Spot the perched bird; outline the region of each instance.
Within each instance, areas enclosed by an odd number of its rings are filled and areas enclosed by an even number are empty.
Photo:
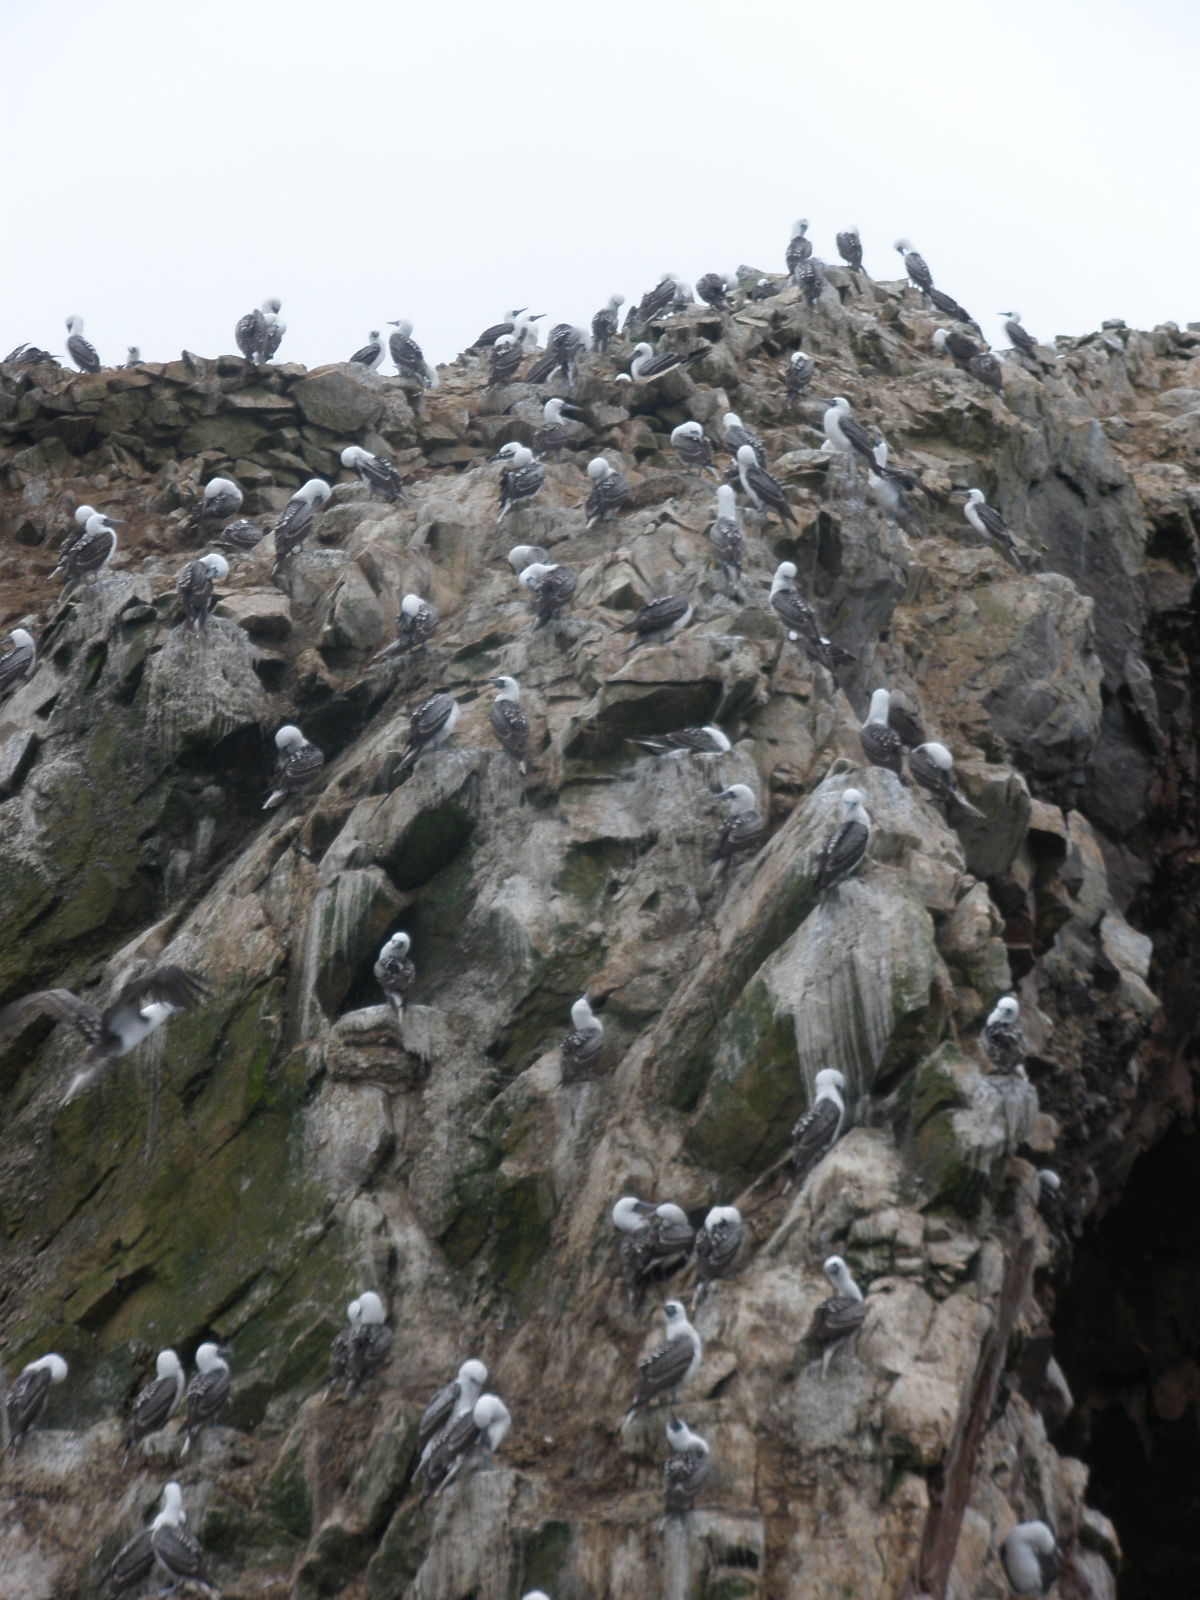
[[[1023,1069],[1027,1048],[1023,1031],[1019,1019],[1019,1002],[1012,996],[1000,999],[989,1015],[981,1034],[981,1043],[984,1051],[995,1073],[1009,1075]]]
[[[709,531],[709,541],[726,578],[735,590],[740,582],[745,551],[745,539],[732,485],[723,482],[716,490],[717,505],[715,519]]]
[[[997,394],[1002,394],[1004,385],[1002,363],[989,351],[981,351],[967,363],[967,372]]]
[[[557,372],[561,372],[567,382],[571,381],[578,356],[587,350],[590,341],[587,333],[581,328],[565,323],[554,325],[548,336],[546,354],[533,365],[525,380],[536,385],[545,382]]]
[[[533,562],[519,573],[518,581],[527,591],[532,599],[536,621],[534,627],[540,627],[555,619],[568,604],[576,591],[578,580],[573,570],[561,563]]]
[[[427,1405],[418,1424],[417,1452],[418,1462],[422,1462],[435,1438],[449,1425],[461,1416],[472,1413],[488,1377],[488,1369],[482,1361],[472,1358],[462,1363],[455,1379],[439,1389]]]
[[[186,1519],[182,1509],[181,1489],[177,1482],[169,1482],[164,1488],[162,1510],[149,1528],[143,1529],[119,1549],[109,1568],[104,1600],[118,1600],[132,1590],[142,1588],[156,1564],[154,1541],[155,1532],[169,1525],[176,1528]]]
[[[10,1450],[15,1455],[20,1451],[26,1435],[37,1421],[45,1407],[50,1388],[65,1381],[68,1371],[67,1363],[61,1356],[52,1353],[37,1359],[25,1366],[9,1390],[5,1402],[10,1441]],[[0,1012],[0,1021],[5,1013]]]
[[[800,642],[811,659],[831,670],[834,663],[820,629],[815,611],[800,594],[796,585],[797,570],[794,563],[786,560],[777,566],[769,594],[769,603],[787,629],[790,641]]]
[[[1040,361],[1037,342],[1022,325],[1020,312],[1016,311],[1000,312],[1005,319],[1004,329],[1014,349],[1024,356]]]
[[[214,1423],[230,1392],[231,1384],[229,1367],[223,1352],[214,1342],[204,1342],[196,1351],[196,1372],[189,1383],[185,1395],[186,1411],[181,1455],[185,1455],[204,1427]]]
[[[687,472],[714,470],[714,458],[712,444],[704,434],[703,426],[698,421],[688,420],[673,429],[670,438],[680,463]]]
[[[442,1491],[457,1478],[486,1467],[508,1431],[511,1423],[510,1412],[496,1395],[486,1394],[479,1397],[470,1412],[465,1412],[443,1429],[431,1444],[424,1461],[426,1484],[425,1496]]]
[[[134,368],[141,364],[142,360],[142,356],[139,347],[132,345],[127,348],[127,358],[124,366],[126,370]]]
[[[672,1418],[667,1425],[666,1432],[671,1451],[664,1466],[664,1494],[665,1508],[668,1514],[686,1512],[692,1509],[697,1495],[709,1476],[711,1468],[710,1450],[706,1441],[699,1435],[691,1431],[681,1419]]]
[[[700,1286],[699,1299],[712,1281],[727,1276],[741,1248],[745,1235],[745,1227],[740,1211],[734,1206],[712,1206],[695,1238],[694,1262]]]
[[[724,434],[723,439],[724,448],[729,455],[736,457],[741,447],[748,446],[752,449],[756,463],[761,468],[765,469],[767,460],[765,447],[759,434],[744,425],[738,415],[728,411],[723,417]]]
[[[272,788],[262,808],[269,809],[276,807],[292,794],[301,792],[315,779],[324,764],[324,754],[307,740],[295,725],[285,725],[274,735],[278,753],[271,779]]]
[[[329,500],[332,494],[331,486],[323,479],[315,478],[307,481],[289,500],[274,527],[275,557],[272,575],[278,574],[291,555],[302,546],[313,526],[315,511]]]
[[[1007,1536],[1002,1546],[1001,1557],[1005,1572],[1014,1594],[1018,1596],[1046,1596],[1061,1573],[1060,1554],[1054,1532],[1040,1519],[1017,1524]]]
[[[899,734],[888,723],[890,692],[885,688],[879,688],[872,693],[868,715],[860,730],[860,742],[869,764],[891,770],[899,777],[903,778],[903,745]]]
[[[642,606],[632,620],[616,629],[617,633],[632,633],[634,637],[627,649],[631,650],[639,645],[649,643],[660,644],[666,642],[689,623],[694,613],[694,605],[684,596],[667,595],[655,599]]]
[[[532,446],[535,454],[539,457],[557,456],[569,442],[569,436],[563,418],[563,410],[572,410],[563,398],[552,398],[544,403],[542,424],[533,432]]]
[[[747,292],[747,298],[752,301],[759,302],[772,297],[777,292],[773,280],[768,277],[759,277],[756,282]]]
[[[265,530],[247,519],[241,518],[228,523],[215,536],[214,543],[221,548],[234,554],[246,554],[255,549],[262,539]]]
[[[630,379],[635,382],[651,382],[686,368],[706,353],[708,346],[701,345],[684,355],[676,351],[662,351],[656,354],[649,342],[636,344],[630,366]]]
[[[29,344],[24,343],[17,346],[0,360],[0,365],[9,365],[28,366],[44,364],[60,366],[58,359],[50,352]]]
[[[97,352],[91,344],[83,338],[83,319],[77,315],[71,315],[66,320],[68,335],[66,343],[67,353],[81,371],[88,373],[99,372],[101,364]]]
[[[664,735],[632,738],[628,741],[650,750],[657,754],[678,757],[691,753],[706,754],[727,753],[731,747],[730,741],[716,725],[706,725],[702,727],[690,728]]]
[[[823,1353],[821,1378],[824,1382],[831,1360],[839,1348],[856,1334],[865,1317],[865,1302],[862,1292],[853,1279],[843,1259],[835,1255],[825,1260],[824,1269],[834,1289],[834,1294],[816,1307],[808,1332],[808,1339],[822,1347]]]
[[[409,738],[396,773],[397,779],[414,765],[420,756],[441,746],[455,729],[459,716],[459,706],[452,696],[443,692],[437,692],[418,705],[411,714]]]
[[[125,1439],[125,1448],[127,1452],[135,1448],[144,1437],[162,1428],[178,1406],[183,1393],[185,1380],[183,1368],[174,1350],[164,1349],[156,1357],[156,1376],[138,1392],[130,1412]]]
[[[824,845],[819,860],[815,888],[822,895],[834,889],[859,868],[869,847],[872,829],[871,820],[863,805],[861,793],[854,789],[846,789],[841,796],[843,820]]]
[[[544,564],[550,561],[549,552],[543,547],[528,545],[517,545],[510,549],[506,558],[512,572],[517,578],[527,568],[536,563]]]
[[[673,1202],[653,1203],[627,1195],[616,1202],[611,1213],[613,1224],[621,1233],[620,1259],[631,1307],[636,1310],[646,1283],[667,1277],[684,1265],[692,1252],[694,1232],[683,1209]]]
[[[428,388],[438,387],[438,379],[436,371],[426,360],[419,344],[411,337],[413,326],[412,321],[398,319],[388,323],[397,331],[389,336],[388,350],[399,376],[408,379]]]
[[[524,357],[524,347],[516,337],[510,334],[503,334],[491,346],[489,361],[489,371],[488,388],[495,387],[515,381]]]
[[[753,792],[746,784],[735,784],[721,791],[717,798],[731,802],[731,810],[718,831],[714,857],[721,869],[739,855],[757,852],[765,840],[766,826],[764,817],[757,808]]]
[[[502,447],[493,460],[506,462],[500,474],[499,486],[500,512],[497,523],[503,520],[511,509],[536,495],[541,489],[545,479],[545,467],[535,459],[531,450],[517,442],[509,442]]]
[[[84,1067],[71,1081],[63,1105],[95,1078],[104,1065],[128,1053],[172,1016],[210,994],[198,977],[175,964],[167,964],[123,985],[103,1011],[64,988],[35,992],[0,1008],[0,1035],[40,1014],[74,1026],[89,1046]]]
[[[874,447],[875,464],[868,467],[868,487],[875,502],[891,522],[903,523],[907,516],[906,493],[923,487],[916,476],[904,469],[888,466],[889,448],[886,441],[880,439]]]
[[[679,280],[672,273],[665,273],[655,288],[646,292],[632,314],[629,320],[642,324],[652,321],[657,317],[674,309],[679,291]]]
[[[281,304],[277,299],[269,303],[271,308],[264,313],[266,325],[262,345],[262,360],[263,364],[273,360],[279,349],[288,325],[277,315]]]
[[[815,372],[815,364],[813,358],[802,350],[795,350],[789,357],[789,362],[785,374],[785,389],[789,402],[794,403],[810,384]]]
[[[807,305],[810,309],[816,306],[824,293],[825,282],[824,275],[824,263],[817,258],[813,257],[800,264],[795,278]]]
[[[244,497],[240,488],[231,478],[215,477],[205,485],[203,492],[184,525],[183,531],[186,536],[203,530],[205,524],[220,525],[235,515],[241,509]]]
[[[700,1337],[688,1320],[683,1305],[676,1301],[669,1301],[664,1306],[667,1328],[667,1339],[639,1361],[636,1387],[632,1402],[624,1418],[625,1423],[652,1401],[668,1394],[673,1402],[679,1391],[693,1377],[701,1362],[702,1348]]]
[[[783,486],[768,472],[759,465],[754,447],[750,444],[742,444],[737,451],[736,457],[739,479],[743,490],[758,510],[765,512],[772,509],[782,522],[794,526],[796,519],[787,500]]]
[[[932,286],[924,291],[931,304],[944,315],[952,319],[976,327],[975,321],[965,309],[950,295]]]
[[[838,252],[842,259],[853,272],[861,272],[863,252],[858,227],[852,224],[846,229],[837,233],[835,241]]]
[[[925,742],[909,752],[909,769],[914,779],[947,807],[948,816],[961,812],[986,821],[985,814],[965,799],[955,784],[953,754],[943,745],[936,742]]]
[[[346,1384],[350,1377],[353,1342],[361,1319],[361,1301],[355,1298],[347,1307],[347,1326],[338,1331],[331,1343],[329,1362],[324,1399],[328,1401],[339,1383]]]
[[[429,640],[438,626],[440,615],[435,605],[410,592],[403,597],[395,621],[397,638],[371,657],[372,663],[401,656],[412,651],[425,651]]]
[[[833,452],[846,455],[859,454],[873,467],[877,464],[874,452],[876,442],[868,433],[850,414],[851,410],[850,403],[845,397],[834,397],[823,415],[823,426],[828,444]]]
[[[793,282],[798,281],[799,268],[812,256],[813,246],[806,236],[809,224],[807,219],[801,218],[792,224],[791,234],[785,254],[785,263],[787,271]]]
[[[817,1073],[815,1081],[815,1097],[811,1105],[798,1119],[792,1130],[790,1158],[792,1181],[802,1185],[809,1175],[832,1148],[842,1133],[845,1115],[843,1093],[845,1085],[842,1073],[836,1069],[825,1068]]]
[[[393,1342],[393,1330],[386,1324],[386,1313],[381,1298],[373,1291],[366,1291],[358,1298],[359,1314],[354,1326],[348,1352],[347,1367],[346,1399],[351,1398],[366,1380],[380,1369],[386,1360]]]
[[[404,932],[396,932],[391,935],[381,948],[374,966],[374,975],[390,1005],[394,1010],[398,1021],[402,1018],[407,997],[416,980],[416,967],[408,955],[411,945],[410,936]]]
[[[983,346],[965,334],[955,329],[938,328],[933,332],[932,343],[940,353],[948,355],[957,367],[965,371],[969,370],[970,361],[983,352]]]
[[[895,248],[902,255],[907,275],[912,283],[920,290],[926,291],[933,286],[933,277],[924,259],[912,246],[910,241],[906,239],[896,241]]]
[[[596,1065],[603,1049],[604,1027],[602,1020],[594,1015],[586,994],[571,1006],[572,1029],[563,1039],[560,1049],[560,1076],[563,1083],[574,1082],[588,1075]]]
[[[1053,1231],[1060,1233],[1065,1231],[1067,1219],[1062,1192],[1062,1183],[1059,1174],[1051,1169],[1047,1168],[1036,1171],[1034,1182],[1034,1198],[1038,1212]]]
[[[706,273],[700,277],[696,284],[696,293],[702,302],[717,310],[725,310],[728,306],[727,296],[730,285],[728,280],[723,275],[715,273]]]
[[[62,572],[66,579],[64,593],[83,577],[89,577],[95,580],[116,551],[118,539],[114,519],[97,512],[88,517],[82,533],[68,544],[50,575],[52,577]]]
[[[198,1540],[181,1526],[186,1520],[178,1484],[168,1484],[164,1493],[164,1506],[150,1526],[150,1543],[155,1563],[165,1571],[171,1580],[166,1592],[174,1590],[181,1578],[215,1596],[216,1591],[204,1581],[205,1565],[204,1553]],[[174,1488],[175,1496],[169,1495]]]
[[[73,516],[73,523],[67,535],[60,544],[59,549],[60,559],[81,538],[91,517],[97,515],[97,509],[87,504],[82,504],[75,509]]]
[[[9,635],[10,648],[0,659],[0,698],[11,694],[21,680],[31,679],[37,667],[37,651],[34,639],[26,629],[17,627]]]
[[[176,589],[183,606],[185,623],[195,630],[203,630],[206,626],[208,614],[212,601],[215,582],[226,577],[229,572],[229,563],[220,553],[209,553],[192,562],[187,563],[177,576]]]
[[[527,714],[520,702],[520,685],[512,676],[501,676],[493,681],[499,691],[490,708],[489,717],[492,729],[501,746],[514,760],[521,775],[526,774],[529,736],[529,723]]]
[[[536,343],[536,331],[532,325],[543,317],[543,313],[531,314],[523,307],[508,313],[507,319],[484,330],[472,344],[471,349],[491,348],[502,337],[511,335],[522,348],[528,343]]]
[[[609,344],[617,335],[619,310],[625,301],[625,296],[617,294],[610,297],[605,306],[594,315],[591,326],[593,347],[600,353],[606,352]]]
[[[973,488],[966,491],[966,501],[963,508],[965,518],[974,530],[997,547],[1019,573],[1024,573],[1024,565],[1020,556],[1015,539],[1000,513],[988,504],[981,490]]]
[[[383,360],[385,347],[379,330],[370,330],[367,344],[356,350],[348,359],[348,364],[358,364],[370,370],[377,369]]]
[[[238,321],[235,328],[235,339],[239,349],[248,362],[260,364],[265,360],[265,347],[268,329],[267,316],[277,316],[282,303],[276,298],[268,298],[256,309],[243,315]]]
[[[390,456],[373,454],[359,446],[353,445],[345,448],[341,453],[342,465],[354,471],[362,484],[366,486],[372,496],[377,489],[390,504],[405,501],[403,482]]]
[[[589,528],[598,522],[614,519],[620,515],[631,492],[631,487],[627,478],[602,457],[596,457],[589,461],[586,471],[591,483],[591,489],[585,507],[585,527]]]

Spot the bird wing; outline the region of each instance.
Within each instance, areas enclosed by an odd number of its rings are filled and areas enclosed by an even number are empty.
[[[665,735],[665,740],[671,747],[695,753],[712,753],[718,750],[718,746],[709,733],[703,728],[689,728]]]
[[[453,1380],[438,1391],[427,1405],[418,1425],[418,1454],[423,1453],[425,1446],[448,1421],[461,1394],[461,1386],[457,1380]]]
[[[713,1227],[703,1226],[696,1236],[695,1251],[697,1259],[703,1266],[706,1276],[718,1276],[730,1263],[736,1254],[742,1239],[742,1227],[721,1219]]]
[[[166,1523],[150,1531],[150,1539],[154,1555],[170,1574],[179,1577],[196,1577],[203,1573],[204,1567],[203,1551],[197,1539],[180,1526]]]
[[[204,1422],[213,1419],[229,1395],[231,1384],[230,1374],[226,1368],[219,1368],[195,1375],[188,1386],[186,1394],[188,1423]]]
[[[633,620],[616,631],[645,633],[659,631],[684,616],[690,604],[684,596],[665,596],[652,601],[642,607]]]
[[[435,735],[445,724],[454,710],[455,702],[449,694],[437,693],[418,706],[412,714],[410,725],[410,743],[414,742],[423,743]]]
[[[819,1098],[798,1120],[793,1128],[791,1158],[794,1173],[801,1182],[833,1145],[839,1130],[842,1114],[837,1102],[830,1098]]]
[[[736,814],[726,819],[719,832],[717,852],[718,856],[731,855],[747,848],[761,838],[765,828],[763,817],[755,810],[748,810]]]
[[[98,1039],[103,1023],[101,1011],[64,988],[57,988],[28,995],[0,1009],[0,1034],[37,1015],[52,1016],[55,1020],[73,1024],[92,1044]]]
[[[178,1385],[174,1375],[155,1379],[144,1387],[136,1397],[130,1412],[130,1432],[140,1436],[160,1428],[168,1419],[175,1407]]]
[[[603,1047],[604,1037],[602,1030],[573,1030],[564,1037],[561,1046],[561,1059],[563,1067],[576,1070],[590,1065],[598,1058]]]
[[[491,725],[501,745],[510,752],[523,754],[527,746],[529,729],[528,718],[523,708],[514,701],[498,700],[493,702],[489,715]]]
[[[771,599],[771,605],[787,627],[799,633],[801,637],[813,643],[819,643],[821,636],[816,616],[810,605],[794,590],[784,589],[777,592]]]
[[[281,784],[287,788],[303,788],[320,770],[324,763],[323,753],[314,746],[307,744],[290,750],[278,760],[272,782],[277,785]]]
[[[178,965],[168,964],[153,970],[125,986],[104,1014],[106,1026],[119,1008],[129,1008],[139,1012],[151,1003],[167,1004],[178,1010],[188,1009],[202,999],[210,998],[210,991],[196,976]]]
[[[638,1367],[639,1379],[638,1384],[639,1392],[652,1394],[662,1390],[677,1387],[689,1370],[694,1356],[694,1346],[687,1337],[678,1337],[661,1344],[639,1362]]]
[[[367,346],[361,347],[353,353],[349,359],[350,363],[369,365],[373,363],[379,353],[379,346],[375,344],[368,344]]]
[[[351,1325],[339,1331],[331,1343],[327,1381],[327,1385],[331,1386],[349,1375],[354,1329]]]
[[[43,1367],[30,1372],[22,1373],[14,1382],[7,1396],[6,1407],[12,1435],[22,1435],[37,1418],[44,1404],[52,1381],[50,1371]]]
[[[118,1595],[140,1582],[149,1574],[155,1559],[150,1529],[146,1528],[123,1546],[114,1558],[108,1570],[108,1582],[110,1592]]]
[[[810,1338],[826,1343],[854,1332],[863,1322],[866,1311],[865,1301],[846,1295],[835,1295],[816,1306],[809,1332]]]
[[[25,646],[16,646],[0,660],[0,690],[5,689],[29,673],[36,657],[35,649]]]

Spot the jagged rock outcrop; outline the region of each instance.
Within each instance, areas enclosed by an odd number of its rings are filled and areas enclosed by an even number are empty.
[[[999,1544],[1014,1521],[1045,1516],[1096,1596],[1115,1595],[1116,1535],[1087,1501],[1086,1468],[1055,1450],[1043,1395],[1054,1279],[1070,1253],[1033,1206],[1034,1166],[1061,1172],[1073,1227],[1111,1201],[1188,1086],[1194,1023],[1159,1005],[1168,980],[1148,933],[1151,885],[1195,847],[1194,593],[1198,497],[1186,471],[1200,382],[1200,335],[1171,328],[1066,341],[1044,378],[1007,363],[1003,400],[937,358],[914,293],[832,271],[814,312],[791,290],[725,318],[696,306],[665,338],[713,346],[688,372],[640,389],[589,357],[575,386],[579,448],[550,463],[538,498],[497,525],[495,447],[537,426],[541,396],[519,385],[484,394],[481,362],[461,360],[429,397],[348,367],[251,369],[231,358],[85,375],[6,372],[0,385],[6,619],[37,619],[43,667],[0,708],[0,845],[8,934],[0,950],[0,995],[56,984],[106,996],[133,962],[170,959],[201,973],[213,994],[59,1108],[79,1041],[43,1023],[0,1045],[3,1360],[8,1371],[55,1347],[73,1371],[0,1487],[0,1560],[30,1600],[101,1593],[102,1566],[156,1500],[174,1457],[167,1441],[123,1471],[116,1413],[160,1345],[231,1344],[234,1397],[182,1480],[224,1595],[498,1600],[540,1585],[557,1599],[1000,1593]],[[706,1356],[680,1408],[713,1447],[711,1481],[686,1519],[661,1519],[662,1411],[618,1427],[655,1300],[635,1316],[617,1280],[609,1207],[623,1193],[741,1206],[751,1234],[740,1268],[694,1314]],[[216,471],[236,478],[260,519],[314,473],[339,483],[312,536],[273,585],[270,540],[234,563],[204,638],[175,625],[173,586],[192,492]],[[679,472],[668,434],[689,415],[711,426],[732,406],[762,434],[800,522],[795,533],[753,520],[740,595],[710,560],[711,487]],[[515,1422],[494,1465],[424,1505],[407,1489],[421,1405],[469,1353],[483,1356]],[[855,464],[821,453],[819,400],[788,407],[779,369],[800,338],[818,362],[820,394],[846,394],[930,490],[907,532],[883,521]],[[987,818],[952,829],[922,791],[862,762],[856,728],[875,685],[893,687],[955,755],[962,788]],[[382,1380],[348,1405],[321,1403],[324,1362],[347,1301],[369,1283],[386,1297],[397,1336]],[[47,573],[78,500],[126,517],[111,575],[60,603]],[[850,1131],[799,1191],[776,1169],[822,1066],[845,1075]],[[837,680],[784,641],[765,594],[777,560],[793,559],[834,640],[858,658]],[[802,1341],[835,1251],[867,1290],[867,1323],[823,1382]],[[863,792],[876,829],[867,871],[818,901],[816,859],[851,782]],[[539,630],[503,556],[516,541],[543,545],[580,575],[571,609]],[[992,1002],[1017,983],[1030,1042],[1029,1081],[990,1075],[975,1040]],[[750,783],[772,828],[760,854],[718,873],[716,790]],[[276,727],[294,721],[327,758],[308,796],[263,814]],[[615,628],[652,595],[682,584],[696,603],[695,623],[669,644],[630,651]],[[948,491],[971,484],[1000,506],[1038,569],[1024,576],[973,537]],[[456,735],[395,786],[409,710],[436,688],[460,702]],[[561,1083],[558,1044],[585,988],[606,1022],[604,1066],[596,1081]],[[488,728],[491,679],[517,676],[534,732],[526,781]],[[584,531],[585,460],[619,451],[634,488],[625,518]],[[425,654],[371,668],[406,591],[431,598],[443,619]],[[392,452],[408,484],[406,506],[372,502],[338,467],[347,442]],[[380,944],[398,926],[409,932],[419,979],[397,1026],[371,974]],[[728,756],[658,759],[627,739],[713,720],[735,741]]]

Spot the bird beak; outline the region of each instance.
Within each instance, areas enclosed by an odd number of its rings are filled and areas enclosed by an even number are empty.
[[[546,315],[543,313],[539,313],[537,314],[530,314],[529,320],[538,320],[542,319]]]

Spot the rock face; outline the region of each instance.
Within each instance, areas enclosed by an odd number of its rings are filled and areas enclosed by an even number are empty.
[[[913,291],[833,271],[814,311],[791,289],[725,317],[696,306],[666,339],[713,351],[663,385],[630,388],[590,356],[575,383],[579,435],[534,500],[497,528],[496,447],[537,425],[542,394],[521,385],[484,397],[485,363],[465,357],[423,398],[373,374],[196,360],[93,375],[6,370],[0,380],[4,620],[38,632],[41,669],[0,707],[0,999],[59,984],[103,1001],[136,964],[177,961],[213,992],[60,1107],[81,1041],[42,1022],[0,1042],[0,1322],[6,1373],[55,1348],[72,1368],[0,1489],[0,1564],[25,1600],[97,1597],[107,1562],[176,1474],[225,1598],[499,1600],[541,1587],[557,1600],[1004,1593],[998,1550],[1014,1522],[1044,1517],[1094,1596],[1116,1596],[1117,1534],[1088,1500],[1086,1466],[1056,1449],[1050,1323],[1077,1229],[1118,1201],[1134,1159],[1191,1107],[1196,894],[1194,580],[1199,495],[1183,464],[1200,394],[1200,336],[1171,327],[1066,341],[1042,378],[1006,362],[1003,400],[939,360]],[[610,1205],[632,1193],[680,1202],[697,1225],[712,1203],[738,1203],[750,1233],[739,1268],[694,1311],[705,1357],[678,1410],[711,1444],[714,1472],[687,1516],[661,1517],[666,1407],[619,1426],[659,1295],[634,1314],[619,1281]],[[243,485],[246,514],[264,520],[314,474],[339,484],[305,547],[272,585],[270,540],[234,564],[203,637],[175,625],[173,575],[198,550],[181,533],[196,486],[219,472]],[[747,517],[746,575],[736,596],[710,557],[711,487],[680,473],[668,435],[690,415],[716,431],[729,408],[762,433],[799,530]],[[208,1337],[231,1348],[232,1401],[180,1470],[170,1432],[123,1469],[117,1415],[164,1344],[189,1355]],[[468,1356],[483,1357],[514,1421],[494,1464],[425,1503],[409,1488],[420,1409]],[[845,394],[929,489],[905,531],[882,520],[855,463],[820,453],[820,401],[788,406],[780,372],[800,341],[816,357],[820,394]],[[953,829],[920,789],[863,763],[856,728],[882,682],[954,753],[961,789],[986,818]],[[347,1404],[320,1399],[329,1342],[363,1287],[383,1294],[396,1335],[383,1374]],[[127,520],[111,574],[60,603],[48,575],[75,504],[85,500]],[[848,1132],[802,1188],[786,1187],[788,1135],[827,1065],[845,1075]],[[775,562],[787,559],[852,665],[835,678],[783,639],[765,600]],[[867,1321],[823,1379],[804,1337],[836,1252],[867,1292]],[[515,542],[543,545],[580,576],[570,609],[540,630],[503,557]],[[819,899],[816,862],[849,786],[861,790],[876,829],[863,872]],[[771,828],[761,852],[718,871],[716,790],[748,782]],[[1020,985],[1030,1077],[990,1076],[976,1039],[996,997]],[[264,814],[275,730],[293,721],[327,759],[308,793]],[[979,485],[1035,561],[1027,577],[974,537],[948,491]],[[586,461],[601,450],[622,456],[635,510],[585,532]],[[437,690],[460,704],[454,736],[397,782],[411,709]],[[558,1046],[585,989],[606,1027],[596,1079],[562,1084]],[[676,640],[630,651],[618,627],[653,595],[683,590],[696,614]],[[494,678],[517,677],[533,731],[524,781],[487,723]],[[374,503],[338,467],[348,442],[391,452],[408,484],[406,505]],[[418,980],[398,1023],[372,977],[379,946],[398,927],[410,933]],[[442,613],[426,652],[371,668],[410,590]],[[734,742],[728,755],[660,759],[627,741],[715,720]],[[1032,1202],[1036,1166],[1061,1173],[1069,1227],[1051,1229]]]

